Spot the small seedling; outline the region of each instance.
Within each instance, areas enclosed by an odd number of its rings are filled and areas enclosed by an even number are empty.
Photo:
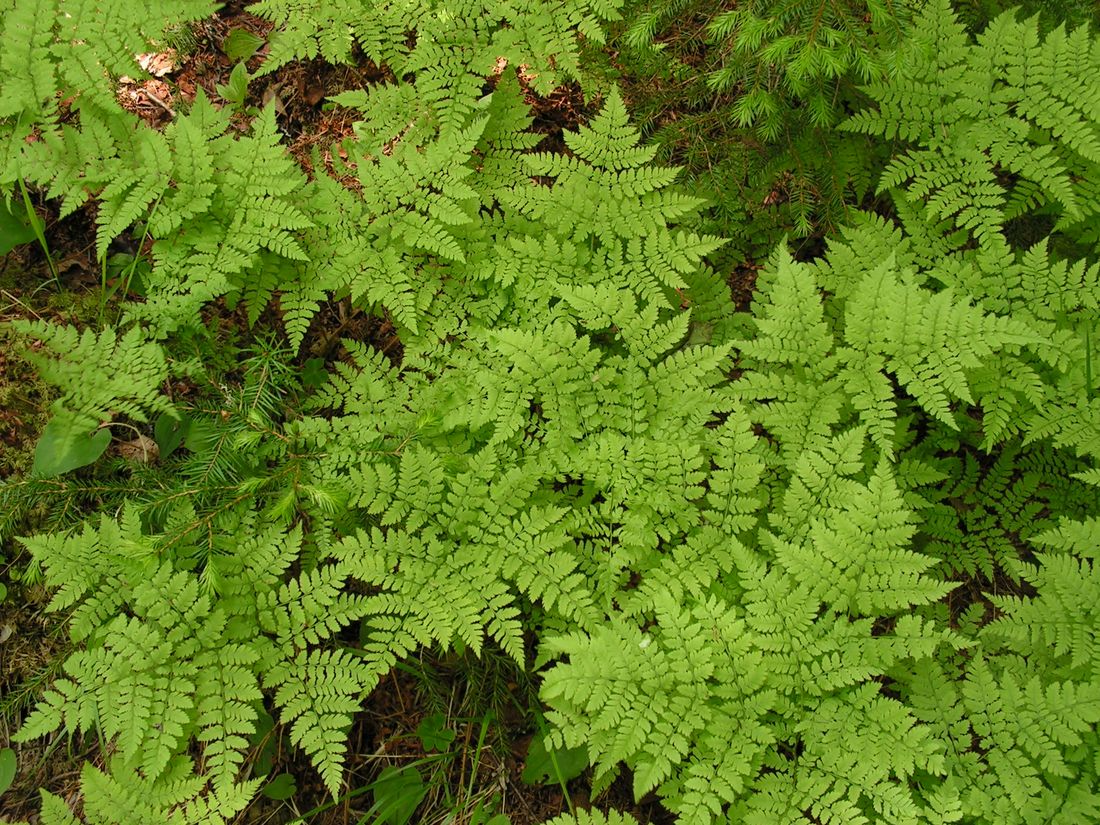
[[[419,739],[425,751],[445,751],[455,738],[455,732],[444,727],[446,719],[442,714],[433,714],[424,718],[416,729],[416,735]]]
[[[248,95],[248,85],[250,77],[244,62],[239,62],[232,71],[226,83],[217,85],[216,90],[220,96],[239,110],[243,109]]]
[[[249,60],[265,43],[263,38],[246,29],[236,28],[227,35],[223,42],[223,50],[230,60],[242,62]]]
[[[272,779],[266,786],[262,792],[264,796],[277,801],[283,801],[292,797],[297,791],[297,787],[295,777],[291,774],[287,773],[283,773]]]

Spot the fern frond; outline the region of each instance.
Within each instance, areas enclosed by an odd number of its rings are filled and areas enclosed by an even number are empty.
[[[275,702],[281,709],[281,722],[291,725],[291,741],[307,753],[330,793],[335,797],[339,791],[344,757],[347,751],[346,733],[351,724],[352,715],[360,709],[360,696],[365,686],[354,656],[344,651],[314,650],[300,653],[273,668],[265,677],[265,686],[276,688]]]

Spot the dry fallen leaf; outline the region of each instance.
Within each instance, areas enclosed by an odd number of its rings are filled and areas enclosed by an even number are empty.
[[[163,52],[138,54],[134,56],[143,70],[155,77],[162,77],[174,71],[176,67],[177,52],[173,49],[169,49]]]
[[[280,94],[282,87],[282,83],[275,83],[268,86],[264,91],[262,95],[262,103],[265,107],[274,99],[276,113],[280,115],[285,115],[286,111],[284,103]]]
[[[155,441],[141,434],[136,438],[118,445],[119,456],[126,460],[147,464],[156,461],[159,457],[159,448]]]

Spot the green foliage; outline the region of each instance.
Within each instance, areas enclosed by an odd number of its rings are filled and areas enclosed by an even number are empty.
[[[168,374],[164,353],[159,346],[147,342],[140,328],[132,328],[121,337],[110,327],[98,334],[88,330],[81,333],[73,327],[49,325],[43,322],[17,321],[12,325],[20,333],[37,341],[37,347],[26,355],[34,363],[43,379],[61,389],[61,394],[53,408],[55,415],[76,422],[72,426],[92,426],[111,417],[111,411],[147,423],[149,413],[171,409],[158,390]]]
[[[351,136],[306,176],[283,149],[274,107],[234,115],[202,96],[160,132],[90,101],[62,124],[22,90],[42,137],[13,149],[7,169],[61,199],[65,213],[97,201],[97,256],[136,225],[153,250],[141,301],[123,295],[122,326],[94,330],[21,322],[43,377],[60,388],[53,427],[73,434],[49,461],[58,473],[102,445],[78,442],[106,422],[153,434],[164,450],[154,464],[100,459],[86,475],[5,485],[47,503],[46,529],[21,540],[67,621],[74,651],[16,736],[21,743],[59,729],[99,735],[115,756],[106,774],[90,766],[82,774],[85,821],[219,822],[237,815],[264,783],[250,754],[267,706],[336,797],[360,702],[396,666],[426,648],[499,658],[539,673],[549,730],[538,747],[591,767],[597,794],[627,768],[636,798],[652,793],[683,823],[1081,823],[1100,816],[1096,457],[1100,456],[1095,345],[1100,283],[1093,224],[1097,134],[1091,78],[1097,39],[1002,14],[974,39],[940,0],[909,21],[908,5],[746,5],[705,18],[718,62],[702,73],[758,140],[790,129],[789,147],[844,147],[834,193],[848,224],[813,262],[796,260],[782,245],[758,274],[750,310],[736,313],[722,272],[707,265],[722,246],[704,202],[632,125],[622,94],[608,89],[596,116],[563,136],[564,152],[541,151],[523,90],[583,76],[575,34],[595,41],[614,4],[256,4],[278,27],[266,69],[298,56],[353,60],[357,49],[393,70],[393,81],[334,98],[355,120]],[[248,326],[265,329],[275,306],[286,341],[219,353],[198,319],[240,303]],[[415,764],[374,781],[375,815],[410,821],[428,790]],[[393,358],[356,337],[363,314],[385,316],[402,342]],[[854,210],[895,140],[901,144],[879,183],[890,218]],[[631,36],[640,48],[682,4],[669,3],[638,19]],[[872,150],[864,154],[832,127],[858,101],[857,78],[873,102],[846,122]],[[451,731],[429,717],[415,735],[448,758]],[[340,324],[303,363],[315,320],[339,313]],[[627,815],[578,811],[557,823],[629,823]],[[43,796],[45,822],[78,822],[60,798]],[[785,229],[811,231],[810,211],[784,216]],[[164,394],[168,374],[190,377],[175,402]]]
[[[59,117],[58,92],[77,110],[119,114],[121,110],[109,88],[109,81],[121,75],[138,76],[142,74],[135,55],[148,51],[149,44],[162,39],[166,29],[208,16],[217,6],[207,0],[168,0],[154,9],[121,0],[97,3],[93,9],[65,0],[7,0],[3,5],[3,24],[0,30],[0,139],[4,144],[4,158],[0,173],[0,187],[7,188],[14,181],[12,165],[14,155],[36,125],[55,126]]]
[[[887,74],[889,49],[902,39],[911,13],[910,4],[863,0],[826,4],[806,0],[777,6],[764,0],[754,0],[728,8],[700,8],[684,0],[659,0],[642,5],[623,39],[630,47],[643,50],[666,50],[669,27],[691,29],[684,21],[705,14],[701,33],[705,43],[717,46],[716,62],[706,66],[705,82],[711,93],[738,92],[730,113],[739,127],[755,126],[768,139],[773,139],[785,128],[784,117],[795,101],[806,108],[811,124],[828,127],[836,122],[838,94],[849,79],[870,80]]]
[[[384,769],[378,780],[374,783],[373,794],[378,815],[376,822],[383,822],[389,825],[404,825],[409,822],[427,792],[421,775],[415,767],[390,767]]]
[[[247,806],[259,785],[255,781],[223,788],[204,799],[193,800],[197,787],[188,759],[177,759],[169,767],[160,781],[139,780],[114,764],[107,774],[88,763],[81,770],[81,787],[84,809],[82,818],[76,817],[62,798],[43,790],[41,822],[45,825],[114,825],[121,822],[136,825],[167,823],[171,825],[198,825],[202,823],[230,820]]]
[[[13,249],[36,238],[36,230],[31,224],[33,217],[28,220],[28,216],[12,202],[0,204],[0,255],[6,255]]]
[[[575,815],[564,814],[547,821],[546,825],[636,825],[637,820],[631,815],[615,811],[610,811],[606,814],[598,810],[578,810]]]
[[[1079,243],[1096,244],[1093,215],[1098,211],[1094,186],[1100,149],[1096,132],[1100,117],[1100,100],[1093,85],[1084,80],[1097,69],[1095,39],[1084,26],[1068,32],[1063,26],[1041,35],[1037,16],[1021,22],[1011,10],[992,20],[974,44],[946,0],[937,0],[925,6],[909,39],[898,52],[898,79],[866,86],[877,107],[859,112],[844,125],[848,129],[910,142],[917,145],[892,161],[879,183],[880,191],[903,185],[927,222],[946,220],[985,243],[1007,219],[1032,211],[1057,217],[1057,227]]]
[[[0,796],[11,786],[17,771],[17,757],[14,750],[10,748],[0,749]]]
[[[512,66],[523,66],[535,89],[545,94],[580,73],[576,35],[602,43],[602,22],[617,19],[621,0],[511,0],[502,4],[473,0],[457,5],[434,2],[412,3],[388,3],[366,0],[340,4],[315,0],[262,0],[251,5],[249,10],[277,24],[264,70],[270,72],[291,60],[321,56],[334,63],[351,63],[355,46],[378,65],[387,65],[397,77],[413,73],[422,79],[422,95],[434,105],[465,107],[475,100],[485,78],[501,60]],[[415,45],[410,47],[407,32],[415,32]]]
[[[61,395],[51,406],[52,417],[41,437],[36,450],[34,468],[35,474],[47,476],[60,474],[95,461],[111,442],[109,432],[103,429],[120,415],[138,422],[149,422],[149,414],[171,412],[171,405],[161,394],[161,386],[167,377],[168,370],[163,349],[147,340],[142,328],[133,327],[121,337],[111,327],[98,334],[90,330],[79,333],[74,327],[52,325],[42,322],[18,321],[12,327],[23,336],[36,339],[38,349],[28,352],[27,356],[37,367],[42,378],[60,389]]]
[[[587,750],[583,747],[564,749],[547,748],[544,738],[537,736],[532,739],[525,760],[525,764],[521,779],[528,784],[555,784],[564,787],[566,783],[582,774],[588,766]]]
[[[1046,603],[993,599],[1010,617],[993,623],[982,637],[986,657],[964,667],[953,651],[978,643],[954,630],[938,604],[956,588],[943,573],[1021,576],[1065,611],[1087,602],[1081,590],[1090,573],[1073,560],[1044,574],[1019,566],[1020,542],[1041,529],[1040,513],[1095,509],[1095,499],[1065,486],[1074,461],[1067,455],[1025,444],[1053,437],[1053,446],[1091,453],[1091,431],[1062,415],[1057,433],[1049,432],[1050,404],[1068,392],[1091,395],[1087,333],[1095,321],[1089,264],[1051,260],[1047,244],[1014,252],[1000,216],[987,247],[964,247],[940,225],[906,223],[911,239],[878,219],[864,220],[812,267],[778,254],[758,280],[750,336],[735,340],[741,373],[730,389],[772,443],[762,450],[749,435],[739,449],[759,452],[769,466],[767,527],[748,524],[708,548],[722,554],[694,592],[683,585],[685,563],[640,572],[647,605],[638,616],[630,609],[599,628],[549,638],[547,650],[566,659],[546,672],[543,689],[559,744],[587,746],[600,787],[625,763],[632,769],[636,796],[655,789],[683,822],[744,821],[1019,821],[1064,807],[1068,821],[1094,816],[1092,729],[1095,685],[1087,671],[1061,671],[1039,663],[1038,645],[1020,646],[1032,634],[1047,644]],[[1004,451],[981,483],[957,477],[959,461],[942,457],[962,448]],[[1076,646],[1087,645],[1089,617],[1075,610]],[[924,698],[929,677],[958,693]],[[758,513],[767,499],[757,498],[738,514]],[[974,458],[966,457],[971,479],[983,471]]]
[[[562,200],[636,181],[607,205],[618,216],[605,230],[601,213],[562,223],[561,210],[537,195],[520,201],[521,182],[500,196],[517,201],[515,225],[530,236],[585,249],[586,268],[522,294],[505,327],[476,332],[462,348],[442,350],[426,335],[424,354],[441,372],[432,382],[419,370],[395,370],[377,354],[358,348],[358,369],[342,369],[317,400],[317,408],[338,411],[295,422],[288,430],[292,460],[278,449],[266,459],[247,458],[267,432],[264,396],[240,400],[251,427],[240,431],[191,415],[180,477],[218,485],[207,493],[199,486],[184,504],[171,488],[139,504],[160,527],[147,533],[133,509],[119,528],[110,519],[75,536],[60,534],[25,540],[51,584],[65,584],[58,607],[80,605],[71,625],[82,648],[20,736],[33,737],[61,725],[114,737],[127,767],[154,781],[192,738],[201,745],[203,775],[219,788],[236,780],[260,691],[270,691],[294,742],[309,753],[332,791],[337,789],[346,728],[361,696],[400,659],[424,644],[461,645],[478,651],[490,638],[520,663],[524,660],[522,609],[536,603],[548,622],[592,626],[631,562],[625,555],[600,577],[601,596],[587,581],[599,546],[618,534],[629,554],[654,556],[663,518],[677,519],[681,480],[697,477],[701,455],[679,456],[666,445],[668,435],[710,415],[724,347],[682,347],[689,315],[672,320],[669,294],[711,242],[668,227],[697,203],[669,189],[671,171],[641,175],[643,161],[620,101],[612,99],[603,118],[576,138],[578,161],[543,173],[559,175]],[[235,486],[251,499],[269,498],[264,517],[279,519],[295,509],[317,513],[314,564],[288,580],[282,573],[298,555],[297,538],[280,545],[281,530],[259,533],[254,544],[228,544],[228,536],[260,529],[255,510],[219,504]],[[625,486],[604,470],[606,450],[630,448],[637,478]],[[359,654],[322,646],[343,624],[363,618]],[[591,477],[594,489],[554,490],[560,474]],[[341,595],[348,575],[369,586],[367,597]],[[558,304],[560,319],[546,330],[537,326],[538,312]],[[475,251],[496,222],[478,215],[484,227],[465,241]],[[412,252],[458,266],[446,247]],[[578,494],[591,501],[566,523],[567,505]],[[472,288],[456,283],[443,299],[462,300]],[[585,393],[571,399],[554,391],[563,382]],[[608,289],[594,287],[609,273],[619,273]],[[233,712],[208,721],[203,713],[227,708]],[[655,394],[645,387],[654,382],[671,390]],[[365,527],[335,540],[352,523]],[[530,164],[549,164],[548,156],[531,156]],[[501,368],[522,353],[516,369]]]
[[[605,71],[628,82],[636,115],[663,153],[685,167],[685,174],[712,205],[707,225],[712,231],[732,239],[741,256],[765,256],[785,234],[818,238],[847,221],[851,207],[862,205],[888,156],[887,147],[833,128],[862,99],[857,84],[888,78],[893,62],[893,48],[904,41],[916,4],[907,1],[773,2],[711,3],[692,0],[636,0],[624,16],[630,23],[616,28],[613,44],[623,55]]]
[[[198,570],[189,569],[187,548],[164,534],[144,535],[136,509],[129,508],[118,523],[103,517],[98,528],[87,525],[80,534],[55,534],[22,540],[44,569],[46,583],[58,588],[50,607],[55,610],[75,608],[69,623],[73,639],[84,645],[65,662],[66,677],[57,681],[18,733],[21,742],[62,726],[72,731],[97,729],[117,742],[119,765],[155,783],[163,778],[186,752],[191,737],[201,744],[204,781],[190,792],[194,796],[208,779],[219,793],[234,786],[255,726],[262,687],[273,689],[292,739],[310,755],[329,788],[335,793],[345,746],[341,735],[358,703],[361,681],[345,653],[305,648],[325,640],[361,613],[360,599],[341,595],[342,569],[324,565],[281,584],[281,573],[297,560],[301,541],[300,529],[267,528],[238,544],[230,531],[213,538],[219,553]],[[248,517],[235,528],[248,530],[257,520]]]

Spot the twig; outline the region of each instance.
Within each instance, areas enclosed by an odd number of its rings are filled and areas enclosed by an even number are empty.
[[[165,111],[171,118],[175,118],[175,113],[171,106],[161,99],[147,90],[144,90],[147,97]]]
[[[18,305],[32,315],[38,320],[42,320],[41,316],[31,307],[7,290],[0,290],[0,294],[1,294],[14,303]]]

